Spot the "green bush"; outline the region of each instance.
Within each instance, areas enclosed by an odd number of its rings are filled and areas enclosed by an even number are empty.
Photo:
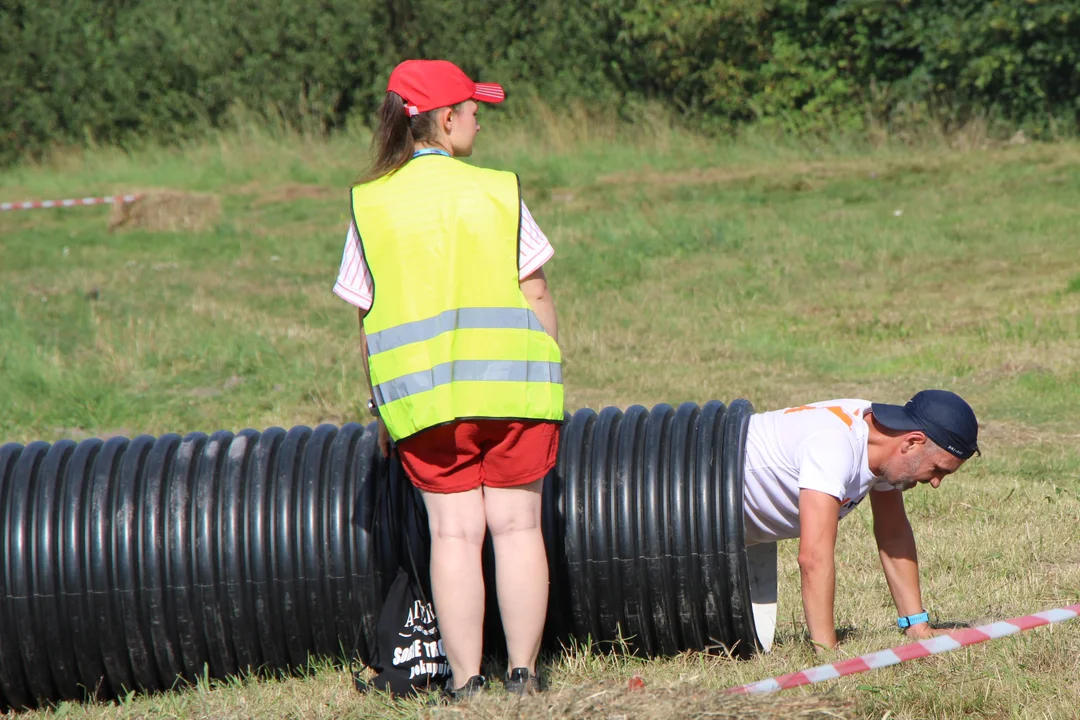
[[[727,124],[756,120],[778,122],[793,130],[863,124],[869,114],[879,121],[919,108],[938,117],[952,117],[961,122],[978,115],[1045,132],[1056,119],[1072,130],[1080,113],[1080,9],[1075,0],[842,0],[836,3],[811,0],[673,0],[657,2],[636,2],[623,20],[623,44],[643,50],[628,59],[636,68],[623,88],[628,91],[646,90]]]
[[[381,99],[388,70],[405,57],[447,57],[477,76],[502,80],[514,97],[538,95],[555,104],[572,98],[614,107],[642,98],[665,102],[699,126],[726,129],[757,120],[795,131],[861,128],[866,122],[930,117],[961,123],[975,115],[1038,133],[1073,131],[1080,116],[1080,8],[1075,0],[567,0],[445,2],[441,0],[192,0],[7,0],[0,13],[0,163],[40,154],[52,145],[95,142],[121,145],[145,137],[165,142],[230,123],[233,107],[242,106],[293,127],[331,132],[351,115],[367,119]]]

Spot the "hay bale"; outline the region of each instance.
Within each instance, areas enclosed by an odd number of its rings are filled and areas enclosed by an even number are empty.
[[[109,218],[109,231],[141,230],[151,232],[174,232],[178,231],[201,232],[215,226],[221,214],[220,198],[212,194],[187,193],[175,191],[154,191],[141,194],[132,202],[114,204]]]

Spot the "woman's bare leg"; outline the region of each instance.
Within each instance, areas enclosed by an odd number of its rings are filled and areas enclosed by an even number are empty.
[[[428,515],[431,538],[431,578],[433,601],[444,648],[453,676],[453,688],[460,688],[473,676],[479,674],[481,665],[485,590],[482,570],[481,553],[486,530],[484,497],[481,488],[463,492],[446,494],[422,492]]]
[[[484,501],[488,526],[491,531],[495,554],[498,602],[507,643],[510,668],[524,667],[534,674],[547,612],[548,594],[548,566],[541,528],[541,497],[542,479],[527,485],[510,488],[484,487]]]

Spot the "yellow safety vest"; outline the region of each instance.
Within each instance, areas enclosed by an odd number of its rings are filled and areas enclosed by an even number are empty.
[[[352,188],[352,211],[374,287],[374,302],[364,320],[374,400],[392,438],[399,440],[436,425],[471,418],[540,419],[562,421],[564,412],[560,350],[528,305],[519,287],[518,249],[521,201],[516,174],[477,168],[443,155],[427,155],[414,158],[394,174]]]

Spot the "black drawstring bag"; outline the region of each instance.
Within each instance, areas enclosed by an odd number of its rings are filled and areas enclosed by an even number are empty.
[[[362,680],[360,670],[353,674],[356,690],[366,693],[371,686],[396,696],[405,696],[442,686],[450,676],[449,666],[442,644],[433,605],[424,589],[416,564],[407,523],[402,523],[404,531],[396,534],[408,554],[409,568],[400,567],[388,590],[376,624],[376,636],[370,666],[378,674],[368,683]],[[412,525],[418,529],[423,525],[415,504],[415,498],[407,492],[401,503],[411,508],[417,520]],[[403,516],[390,507],[395,492],[380,492],[386,505],[384,514],[390,518]],[[401,481],[392,471],[389,483]],[[376,517],[385,516],[376,510]]]
[[[377,642],[371,665],[377,674],[370,684],[376,688],[401,697],[441,686],[449,676],[449,667],[443,648],[432,605],[423,595],[413,576],[402,567],[391,585],[379,617],[376,630]]]

